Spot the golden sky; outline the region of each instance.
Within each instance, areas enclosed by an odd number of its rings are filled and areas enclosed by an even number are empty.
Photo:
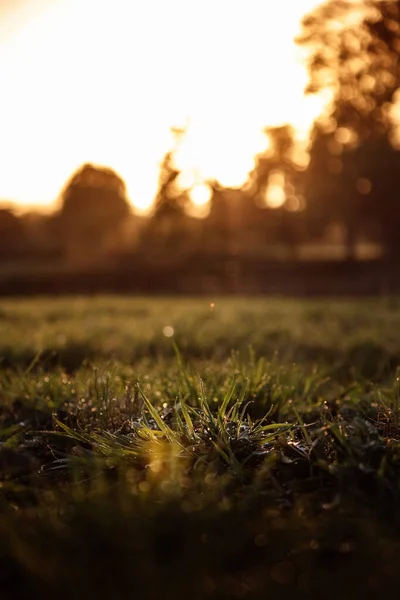
[[[80,164],[88,161],[114,168],[127,182],[130,199],[136,206],[144,208],[152,202],[157,184],[158,166],[163,154],[171,145],[170,126],[188,124],[188,136],[178,156],[182,168],[200,179],[212,177],[227,185],[241,185],[252,167],[254,154],[265,144],[262,128],[290,121],[296,127],[299,137],[306,135],[314,118],[322,109],[322,99],[304,97],[303,90],[307,77],[293,42],[303,14],[320,2],[316,0],[80,0],[0,0],[0,199],[24,205],[52,206],[65,181]]]

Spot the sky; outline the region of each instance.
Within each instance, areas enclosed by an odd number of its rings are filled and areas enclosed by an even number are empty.
[[[315,117],[322,111],[323,99],[303,96],[307,75],[294,42],[303,15],[320,2],[312,0],[112,0],[0,0],[0,199],[20,206],[53,207],[61,188],[76,168],[86,162],[110,166],[126,180],[130,201],[141,210],[149,207],[155,195],[160,161],[173,142],[169,128],[186,126],[187,134],[177,154],[177,164],[193,182],[214,178],[224,185],[239,186],[244,182],[254,163],[254,157],[265,145],[264,127],[290,122],[300,140],[305,138]]]

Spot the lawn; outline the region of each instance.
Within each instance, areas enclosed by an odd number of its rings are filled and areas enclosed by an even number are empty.
[[[373,598],[382,593],[392,593],[400,582],[400,413],[399,409],[400,299],[390,298],[347,301],[226,298],[100,298],[4,299],[0,307],[0,598],[82,599],[265,598],[276,593],[281,598]]]

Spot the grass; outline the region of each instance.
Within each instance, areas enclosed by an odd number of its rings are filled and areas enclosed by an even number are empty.
[[[3,301],[1,306],[0,377],[0,598],[191,598],[264,598],[275,593],[281,598],[373,598],[382,593],[392,593],[399,585],[400,414],[399,409],[400,303],[396,298],[346,302],[230,299],[63,298]]]

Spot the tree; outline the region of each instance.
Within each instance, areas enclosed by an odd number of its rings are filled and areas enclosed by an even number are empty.
[[[266,151],[257,156],[254,170],[250,175],[249,181],[254,198],[258,206],[264,206],[265,218],[260,219],[260,225],[262,224],[266,241],[278,241],[286,245],[294,256],[298,244],[302,236],[302,225],[298,214],[301,203],[304,166],[299,159],[299,149],[294,136],[293,128],[287,124],[279,127],[266,128],[265,132],[270,142]],[[275,191],[279,196],[270,195],[270,191]]]
[[[186,227],[188,218],[185,212],[185,208],[188,202],[188,196],[185,190],[181,190],[177,180],[181,172],[174,166],[173,157],[173,152],[170,151],[165,154],[160,166],[160,170],[158,188],[154,203],[154,210],[148,225],[143,234],[142,242],[147,248],[147,255],[149,247],[156,255],[166,251],[168,255],[175,255],[182,250],[182,245],[186,237]]]
[[[61,208],[57,217],[58,230],[64,242],[75,247],[79,253],[83,245],[86,250],[97,250],[103,245],[114,235],[118,235],[119,230],[129,213],[129,206],[124,182],[112,169],[85,164],[73,174],[61,194]]]
[[[171,256],[175,258],[179,255],[183,256],[187,252],[194,249],[201,233],[202,227],[198,219],[189,216],[191,201],[190,194],[193,187],[184,187],[180,179],[181,171],[175,162],[177,151],[187,132],[187,126],[182,128],[172,127],[171,132],[173,139],[172,148],[166,152],[160,164],[160,169],[157,192],[155,197],[153,214],[148,226],[144,232],[143,243],[157,253],[166,252],[166,256]]]
[[[369,190],[367,198],[370,208],[370,215],[379,228],[380,240],[389,257],[399,259],[400,255],[399,233],[400,205],[400,152],[396,150],[384,135],[377,138],[373,138],[358,148],[360,171],[363,176],[363,181]]]
[[[5,208],[0,208],[0,260],[9,260],[9,259],[23,256],[27,249],[27,245],[26,232],[21,220],[11,209]]]
[[[397,92],[400,86],[400,1],[355,0],[329,0],[305,17],[302,24],[303,31],[296,42],[309,50],[307,63],[310,76],[310,83],[307,89],[308,93],[329,92],[332,98],[331,114],[338,127],[349,128],[361,142],[375,133],[382,134],[392,125],[390,112]]]
[[[400,84],[400,1],[361,0],[357,1],[331,0],[316,9],[303,20],[303,31],[297,42],[309,49],[308,64],[310,78],[309,93],[329,92],[331,99],[330,108],[316,126],[312,137],[311,160],[306,179],[307,198],[311,213],[318,222],[341,219],[346,226],[348,255],[352,257],[357,234],[367,221],[373,218],[379,223],[385,245],[391,255],[398,254],[399,247],[393,222],[400,218],[400,206],[397,195],[398,183],[399,153],[391,147],[398,126],[393,118],[393,110]]]
[[[347,259],[354,259],[357,239],[371,211],[370,202],[371,197],[361,192],[368,192],[367,183],[362,187],[364,171],[361,167],[358,148],[348,148],[344,149],[337,143],[334,134],[326,132],[316,124],[312,133],[310,152],[310,163],[305,175],[305,193],[307,200],[307,218],[309,233],[312,236],[325,233],[326,228],[333,223],[342,225],[344,233]]]
[[[258,200],[262,203],[264,199],[270,180],[271,174],[276,171],[280,172],[285,176],[285,180],[291,179],[294,171],[293,154],[295,146],[294,135],[292,127],[288,125],[278,127],[266,128],[265,133],[269,141],[269,145],[266,151],[258,155],[256,159],[256,165],[250,176],[254,193]]]
[[[170,131],[173,139],[173,145],[171,149],[165,153],[160,165],[160,170],[157,191],[154,204],[154,221],[158,221],[171,218],[178,220],[182,220],[185,215],[185,211],[190,202],[189,189],[183,189],[178,179],[182,172],[175,166],[175,157],[181,143],[187,132],[187,126],[183,127],[171,127]]]
[[[176,218],[182,217],[189,200],[186,190],[182,190],[179,186],[178,179],[180,172],[174,165],[173,156],[173,152],[171,151],[165,154],[160,166],[159,184],[155,200],[154,217],[157,220],[172,216]]]

